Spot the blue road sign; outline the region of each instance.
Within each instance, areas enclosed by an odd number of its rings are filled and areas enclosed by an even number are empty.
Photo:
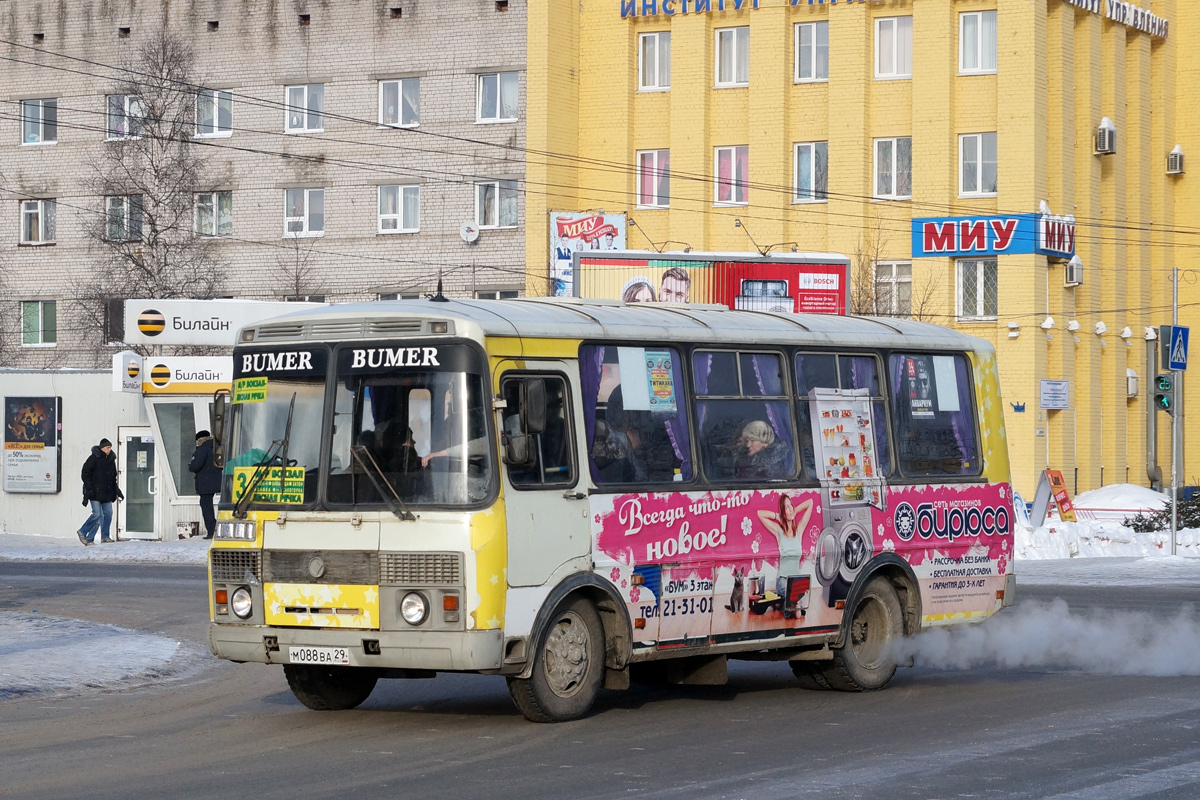
[[[1185,371],[1187,367],[1188,353],[1189,327],[1185,326],[1171,326],[1168,369],[1174,371]]]

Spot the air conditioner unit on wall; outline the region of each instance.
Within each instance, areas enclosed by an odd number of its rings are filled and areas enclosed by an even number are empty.
[[[1176,145],[1172,151],[1168,154],[1167,163],[1167,174],[1184,174],[1184,155],[1180,145]]]
[[[1095,144],[1095,153],[1101,155],[1116,153],[1116,131],[1115,126],[1109,117],[1103,117],[1099,126],[1096,131]]]
[[[1083,262],[1078,256],[1074,256],[1066,263],[1065,270],[1064,282],[1066,286],[1077,286],[1083,284]]]

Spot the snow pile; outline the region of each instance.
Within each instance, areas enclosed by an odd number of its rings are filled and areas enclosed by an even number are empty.
[[[1103,615],[1073,615],[1064,600],[1056,599],[1050,602],[1022,602],[993,618],[985,625],[932,630],[901,643],[902,657],[912,656],[917,666],[961,670],[979,667],[1067,669],[1100,674],[1165,676],[1200,676],[1200,617],[1194,607],[1188,606],[1173,617],[1165,619],[1146,613],[1104,611]]]
[[[202,662],[202,652],[197,645],[186,645],[167,638],[115,626],[35,613],[0,613],[0,691],[0,700],[44,692],[65,693],[92,690],[108,690],[160,682],[164,679],[181,676]]]
[[[1051,515],[1041,527],[1033,528],[1019,507],[1015,529],[1015,553],[1018,559],[1057,559],[1123,556],[1128,557],[1152,557],[1171,556],[1170,531],[1142,533],[1136,532],[1122,524],[1123,520],[1136,514],[1157,511],[1165,505],[1168,499],[1165,495],[1132,484],[1118,484],[1080,494],[1074,505],[1078,522],[1062,522],[1056,513]],[[1185,556],[1200,557],[1200,529],[1186,529],[1177,532],[1177,554]]]
[[[66,539],[55,536],[0,533],[0,560],[25,561],[72,561],[133,563],[206,564],[209,541],[202,538],[165,541],[118,541],[108,544],[97,543],[86,548],[76,538]]]

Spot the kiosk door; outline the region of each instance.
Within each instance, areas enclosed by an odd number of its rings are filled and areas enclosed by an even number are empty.
[[[157,514],[158,478],[155,463],[155,440],[149,427],[120,427],[119,431],[118,446],[119,485],[126,499],[118,505],[117,520],[118,538],[131,539],[161,539],[156,529]]]

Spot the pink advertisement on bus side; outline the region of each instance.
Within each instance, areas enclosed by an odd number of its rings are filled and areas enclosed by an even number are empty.
[[[625,600],[638,645],[665,647],[821,632],[839,625],[848,591],[873,557],[891,552],[908,563],[919,581],[925,622],[944,622],[990,613],[1000,607],[996,596],[1012,566],[1012,497],[1008,485],[948,485],[888,486],[876,506],[866,502],[851,503],[825,488],[591,495],[590,501],[597,574],[613,583]]]

